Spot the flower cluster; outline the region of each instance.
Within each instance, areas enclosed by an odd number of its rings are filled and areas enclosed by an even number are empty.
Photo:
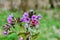
[[[10,14],[7,19],[7,21],[8,23],[4,25],[3,26],[4,32],[2,33],[7,34],[8,34],[8,30],[9,30],[9,32],[11,27],[16,28],[14,27],[15,23],[14,20],[15,22],[13,14]]]
[[[23,17],[21,19],[22,22],[31,23],[31,25],[39,25],[39,23],[38,19],[41,19],[41,15],[39,13],[37,17],[37,15],[32,15],[30,19],[29,16],[30,16],[26,11],[23,15]]]
[[[37,26],[41,23],[39,23],[39,19],[41,19],[41,15],[40,14],[36,15],[36,13],[32,10],[28,11],[30,12],[24,12],[22,19],[21,17],[20,20],[22,22],[26,22],[24,23],[31,24],[33,27],[33,25]],[[26,27],[27,26],[29,25],[25,25],[25,29]]]
[[[21,18],[16,19],[18,23],[21,25],[23,21],[24,22],[26,23],[24,27],[27,29],[28,32],[28,27],[31,26],[33,27],[34,25],[35,27],[38,26],[40,24],[39,19],[41,19],[41,15],[39,13],[38,15],[34,14],[35,13],[31,10],[30,12],[24,12],[23,17]],[[14,27],[15,22],[11,20],[14,20],[14,17],[12,13],[11,15],[9,15],[7,19],[8,22],[9,23],[2,27],[6,28],[5,32],[4,30],[4,34],[8,34],[8,29],[9,31],[12,25]],[[20,39],[23,40],[23,38]],[[19,23],[19,22],[20,22],[21,23]]]

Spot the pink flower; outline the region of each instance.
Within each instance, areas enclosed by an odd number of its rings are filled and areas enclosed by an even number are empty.
[[[39,25],[39,21],[37,20],[32,20],[32,25]]]
[[[36,25],[39,25],[39,21],[37,19],[35,22]]]

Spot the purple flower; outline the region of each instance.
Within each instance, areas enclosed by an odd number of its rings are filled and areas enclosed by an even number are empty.
[[[10,17],[7,18],[8,23],[11,23],[12,22],[12,18]]]
[[[37,19],[41,19],[41,16],[40,13],[37,17]]]
[[[22,37],[18,40],[24,40],[24,38]]]
[[[25,18],[25,22],[29,23],[30,22],[30,18]]]
[[[9,33],[6,31],[4,31],[3,34],[6,35]]]
[[[33,15],[32,18],[32,20],[36,20],[37,16],[35,15]]]
[[[11,15],[9,15],[7,19],[8,23],[11,23],[12,21],[12,17],[14,17],[12,13]]]
[[[24,12],[23,17],[26,18],[28,17],[28,13],[26,12]]]
[[[25,22],[25,18],[21,18],[20,21]]]
[[[21,18],[20,20],[23,22],[25,22],[29,23],[30,22],[30,18]]]
[[[28,24],[25,24],[25,28],[28,28]]]

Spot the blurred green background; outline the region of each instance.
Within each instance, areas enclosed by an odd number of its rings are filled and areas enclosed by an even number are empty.
[[[38,21],[40,21],[40,23],[39,27],[40,33],[38,37],[35,37],[38,39],[31,39],[34,40],[60,40],[60,3],[59,5],[60,1],[58,0],[53,0],[55,1],[49,0],[0,0],[0,40],[18,40],[19,38],[20,37],[16,34],[21,31],[19,26],[17,24],[15,25],[15,29],[11,28],[12,31],[16,31],[16,32],[9,35],[3,35],[2,25],[3,26],[6,22],[7,24],[7,18],[9,14],[13,13],[15,18],[20,17],[22,17],[23,13],[23,12],[28,11],[31,9],[33,9],[38,15],[40,13],[42,15],[42,19]],[[22,35],[24,35],[23,33]],[[36,5],[37,5],[37,6],[36,7]],[[24,36],[24,38],[25,38],[25,37]]]

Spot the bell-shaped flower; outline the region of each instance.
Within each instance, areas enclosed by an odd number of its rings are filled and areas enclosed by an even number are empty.
[[[42,16],[39,14],[38,13],[37,19],[41,19]]]
[[[14,17],[12,13],[11,15],[9,15],[7,19],[8,23],[11,23],[12,21],[12,17]]]
[[[24,40],[24,38],[22,37],[18,40]]]
[[[32,20],[36,20],[37,18],[36,14],[35,16],[34,14],[32,17]]]
[[[8,23],[11,23],[12,22],[12,18],[10,17],[7,18]]]
[[[28,28],[28,24],[25,24],[25,28]]]
[[[28,17],[28,13],[26,12],[24,12],[23,17],[26,18]]]
[[[39,21],[37,20],[32,20],[32,25],[39,25]]]
[[[20,20],[21,22],[25,22],[25,18],[21,18]]]
[[[30,23],[30,18],[25,18],[25,22]]]
[[[4,31],[3,34],[6,35],[9,33],[6,31]]]
[[[37,19],[35,22],[36,25],[39,25],[39,21]]]

